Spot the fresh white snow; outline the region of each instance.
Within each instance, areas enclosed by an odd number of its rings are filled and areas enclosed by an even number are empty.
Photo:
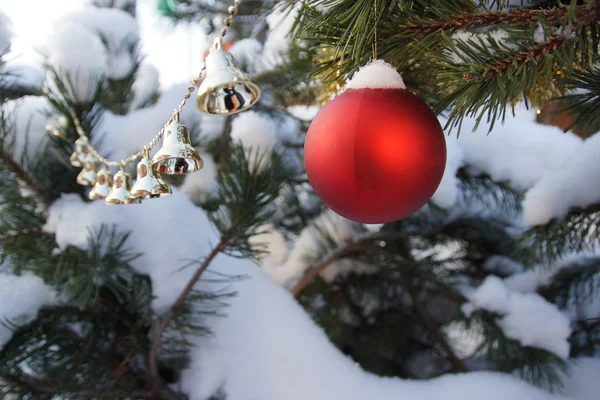
[[[590,137],[578,145],[560,165],[550,173],[545,175],[527,192],[523,202],[524,216],[526,222],[532,225],[539,225],[547,223],[552,219],[564,217],[572,208],[583,207],[600,202],[600,185],[593,184],[600,174],[600,160],[598,156],[600,149],[600,135],[596,134]]]
[[[245,111],[233,119],[231,127],[231,137],[234,143],[240,143],[244,149],[250,166],[255,167],[259,170],[266,168],[269,164],[269,156],[277,142],[276,131],[276,127],[271,120],[254,111]]]
[[[462,307],[464,313],[468,316],[477,309],[483,309],[502,315],[496,322],[507,337],[518,341],[524,346],[536,347],[551,352],[564,359],[568,358],[570,346],[567,340],[571,332],[570,322],[567,316],[559,311],[557,307],[536,294],[532,293],[523,293],[511,291],[500,279],[494,276],[488,276],[480,286],[468,296],[470,301]]]
[[[0,273],[0,322],[0,349],[12,336],[12,331],[6,324],[7,322],[11,324],[20,325],[27,323],[34,319],[39,309],[43,306],[52,304],[56,301],[53,293],[49,287],[37,276],[29,275],[16,276],[10,274]]]
[[[399,72],[390,64],[382,60],[373,60],[358,70],[346,84],[342,89],[341,92],[351,89],[366,89],[370,88],[389,89],[407,89]]]

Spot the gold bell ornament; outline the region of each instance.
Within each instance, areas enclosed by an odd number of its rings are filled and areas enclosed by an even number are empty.
[[[111,190],[112,180],[112,174],[107,170],[105,166],[102,166],[100,170],[96,174],[96,182],[89,194],[89,200],[98,200],[105,199],[109,194]]]
[[[230,115],[243,111],[255,104],[260,96],[260,88],[249,76],[238,68],[232,56],[222,49],[222,42],[219,36],[215,41],[205,61],[205,73],[198,90],[197,101],[197,106],[200,111],[211,114],[222,115]]]
[[[134,204],[141,203],[141,200],[136,198],[132,196],[130,191],[131,187],[131,176],[122,169],[121,169],[113,176],[113,184],[112,189],[107,197],[106,196],[105,203],[108,204]]]
[[[179,115],[176,114],[173,121],[165,128],[163,142],[162,146],[152,159],[152,168],[157,172],[170,175],[181,175],[197,171],[203,167],[203,162],[199,154],[191,144],[189,133],[186,127],[179,122]]]
[[[144,156],[137,166],[137,179],[131,190],[132,196],[141,199],[145,199],[156,198],[172,194],[170,187],[158,176],[157,176],[152,168],[146,152]]]
[[[87,138],[82,136],[75,141],[74,146],[74,151],[70,158],[70,162],[72,166],[78,167],[82,167],[84,165],[83,163],[87,156],[89,146],[89,142]]]
[[[77,175],[76,182],[81,185],[94,185],[96,182],[96,161],[93,156],[88,155],[82,160],[83,167],[82,171]]]

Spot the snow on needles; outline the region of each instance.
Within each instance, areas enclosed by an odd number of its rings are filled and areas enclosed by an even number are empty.
[[[534,400],[555,400],[559,398],[508,375],[484,372],[445,376],[438,379],[415,381],[376,376],[365,372],[331,344],[323,330],[317,326],[289,292],[275,283],[249,260],[234,258],[220,253],[205,274],[218,274],[219,279],[201,280],[195,288],[204,291],[236,291],[236,296],[227,299],[227,306],[216,316],[207,316],[203,323],[213,334],[193,337],[189,365],[178,384],[194,400],[208,400],[221,388],[230,400],[258,399],[263,400],[328,400],[332,399],[361,400],[369,399],[388,400],[456,399],[467,400],[503,400],[507,398]],[[131,232],[127,245],[144,254],[131,264],[139,273],[146,274],[152,279],[154,311],[159,313],[172,304],[195,270],[194,265],[182,268],[193,260],[201,260],[210,250],[210,243],[218,242],[217,232],[210,224],[205,212],[193,204],[185,194],[174,188],[173,195],[129,207],[107,206],[101,202],[84,202],[78,194],[64,195],[49,208],[45,230],[54,233],[60,250],[70,245],[86,250],[88,245],[87,237],[90,229],[97,229],[103,224],[115,224],[119,229]],[[225,276],[244,277],[224,281]]]
[[[600,133],[590,137],[577,147],[570,157],[564,160],[560,167],[547,174],[532,188],[527,192],[523,201],[524,218],[530,225],[538,225],[547,223],[554,218],[563,218],[571,208],[583,207],[600,202],[600,185],[590,183],[595,182],[600,174],[600,160],[598,156],[600,152]]]
[[[510,291],[500,278],[493,276],[488,276],[477,290],[468,295],[470,302],[462,306],[464,313],[468,316],[477,309],[483,309],[502,315],[496,322],[507,337],[518,341],[524,346],[536,347],[550,352],[564,359],[568,358],[570,347],[568,341],[571,331],[569,318],[560,312],[556,306],[548,302],[538,295],[533,293],[522,293]]]
[[[115,79],[121,79],[125,77],[132,71],[135,61],[135,54],[131,54],[130,47],[135,45],[139,39],[139,35],[138,26],[135,18],[125,11],[115,8],[85,7],[85,8],[67,13],[55,23],[55,26],[61,26],[66,23],[75,23],[87,30],[101,39],[105,43],[108,56],[106,68],[106,75]]]
[[[231,133],[231,137],[234,142],[239,142],[243,147],[250,166],[261,170],[268,167],[269,157],[277,142],[276,132],[276,128],[273,122],[269,119],[260,115],[259,113],[252,111],[247,111],[236,117],[232,122]]]
[[[369,63],[358,70],[346,84],[342,89],[340,93],[346,90],[351,89],[381,88],[382,89],[406,89],[403,79],[396,69],[391,65],[382,60],[374,60]]]
[[[55,300],[54,296],[49,287],[45,285],[41,278],[31,275],[27,275],[17,276],[0,273],[0,322],[0,349],[11,338],[12,332],[9,327],[4,324],[7,322],[18,325],[28,323],[34,318],[41,306],[53,304]]]
[[[5,111],[9,117],[9,123],[14,123],[14,137],[10,138],[12,142],[12,153],[14,158],[27,166],[29,160],[33,159],[37,151],[42,150],[48,141],[48,135],[45,130],[49,115],[52,109],[51,105],[45,97],[37,96],[24,96],[23,98],[7,101],[4,106]]]
[[[84,103],[92,100],[99,84],[105,76],[107,65],[107,55],[106,50],[99,37],[86,29],[79,24],[71,22],[65,22],[64,24],[57,26],[50,36],[47,46],[49,52],[48,63],[54,69],[61,81],[65,83],[69,95],[74,100]],[[50,78],[47,83],[52,90],[53,86]]]

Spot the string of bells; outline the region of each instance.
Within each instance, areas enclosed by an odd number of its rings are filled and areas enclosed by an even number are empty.
[[[160,175],[183,175],[200,170],[203,166],[203,160],[191,143],[188,129],[180,121],[179,112],[196,86],[191,86],[184,99],[167,124],[149,145],[139,153],[121,161],[119,170],[113,175],[109,168],[119,163],[106,160],[100,156],[89,142],[76,118],[74,118],[79,135],[74,145],[74,151],[70,159],[71,165],[83,168],[77,177],[77,184],[93,186],[89,194],[90,200],[104,200],[106,204],[138,204],[143,200],[169,196],[173,192]],[[196,104],[199,110],[208,114],[225,116],[239,113],[253,106],[258,100],[261,94],[259,86],[245,73],[240,70],[232,56],[223,49],[221,37],[217,37],[205,61],[205,66],[200,75]],[[133,186],[131,176],[125,170],[126,164],[142,157],[137,166],[137,177]],[[150,149],[163,136],[162,147],[150,158]],[[229,9],[231,17],[237,9]]]

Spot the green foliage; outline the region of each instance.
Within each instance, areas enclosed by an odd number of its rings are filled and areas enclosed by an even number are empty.
[[[555,219],[544,225],[538,225],[528,230],[521,238],[519,244],[519,252],[532,263],[536,261],[547,267],[552,266],[555,262],[572,253],[592,251],[597,245],[599,240],[597,228],[600,221],[600,208],[596,204],[583,209],[574,209],[563,219]]]
[[[507,4],[495,2],[447,1],[430,1],[418,0],[407,2],[388,0],[376,1],[314,0],[303,3],[296,28],[296,37],[314,44],[322,53],[314,74],[328,82],[343,81],[375,55],[389,62],[402,73],[408,87],[425,98],[438,113],[447,112],[449,117],[446,127],[460,127],[464,117],[474,117],[478,123],[485,120],[492,130],[495,122],[502,121],[514,105],[521,100],[539,107],[551,98],[566,93],[560,78],[575,73],[575,66],[586,71],[591,68],[597,49],[597,4],[577,5],[574,0],[568,5],[547,5],[543,8],[514,8],[502,10]],[[598,115],[585,99],[573,104],[580,114]],[[497,4],[501,9],[481,12]],[[538,39],[541,32],[544,40]]]
[[[270,206],[274,199],[278,197],[281,184],[293,174],[284,162],[280,151],[262,152],[256,149],[246,150],[239,144],[233,144],[229,157],[221,162],[218,178],[219,188],[217,197],[220,207],[216,212],[209,214],[210,219],[215,225],[223,237],[228,238],[229,249],[225,252],[233,256],[246,258],[255,257],[260,254],[261,250],[251,246],[248,239],[258,233],[260,227],[268,220],[274,211]]]
[[[544,350],[521,345],[518,341],[507,338],[496,322],[497,315],[486,311],[478,311],[473,314],[468,322],[470,326],[478,326],[481,330],[483,341],[478,350],[484,353],[486,358],[496,370],[506,372],[517,373],[524,379],[536,385],[553,390],[562,388],[561,378],[569,370],[566,362],[557,356]]]
[[[563,82],[572,93],[563,98],[569,102],[569,106],[560,111],[572,113],[578,110],[590,110],[599,109],[600,105],[600,68],[594,67],[593,69],[577,71],[574,71],[571,77],[567,78]],[[592,126],[596,132],[600,126],[600,115],[590,112],[580,112],[576,114],[576,118],[568,129],[583,129]]]

